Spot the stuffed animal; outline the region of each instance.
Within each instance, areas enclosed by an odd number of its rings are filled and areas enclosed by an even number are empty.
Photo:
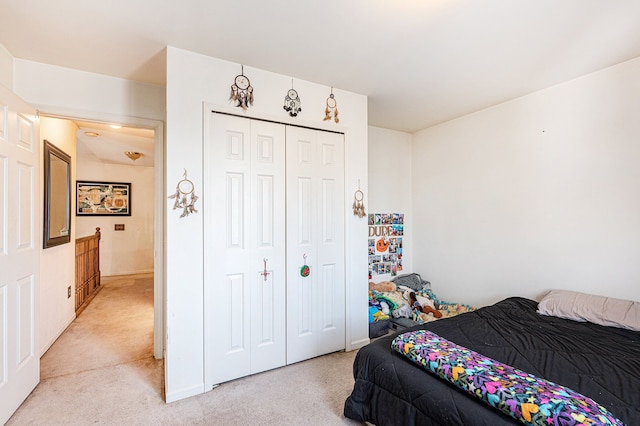
[[[413,309],[414,309],[425,314],[431,313],[435,318],[442,318],[442,313],[430,306],[426,305],[422,305],[417,300],[415,292],[410,292],[409,297],[410,303]]]
[[[414,292],[415,298],[419,304],[419,305],[423,307],[428,306],[435,309],[435,305],[433,301],[429,298],[422,295]],[[414,291],[402,286],[398,286],[399,289],[407,289],[403,293],[403,297],[406,301],[412,305],[411,298],[410,294]]]
[[[393,283],[389,281],[382,281],[378,283],[375,283],[370,281],[369,284],[369,290],[374,290],[380,292],[388,292],[395,291],[397,286]]]

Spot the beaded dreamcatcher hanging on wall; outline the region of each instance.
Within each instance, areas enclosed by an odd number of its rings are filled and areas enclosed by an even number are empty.
[[[329,97],[327,98],[326,103],[324,122],[333,119],[335,123],[339,123],[337,104],[333,92],[333,88],[331,88],[331,92]]]
[[[297,92],[293,87],[293,79],[292,81],[292,89],[288,90],[284,100],[284,104],[283,108],[288,112],[291,117],[296,117],[301,111],[301,101]]]
[[[237,102],[236,106],[240,107],[244,110],[247,110],[248,107],[252,105],[254,100],[253,89],[248,78],[244,74],[243,69],[243,65],[241,65],[241,74],[235,77],[234,82],[231,86],[231,93],[229,99],[230,100]]]
[[[185,168],[183,175],[183,177],[177,184],[175,193],[168,196],[169,199],[174,199],[173,210],[182,209],[182,213],[179,218],[185,217],[192,213],[196,213],[195,204],[199,197],[195,195],[195,190],[193,182],[187,178],[187,172]]]
[[[358,180],[358,188],[354,194],[354,202],[352,206],[354,215],[359,216],[357,217],[362,218],[366,216],[364,205],[364,194],[360,188],[360,180]]]

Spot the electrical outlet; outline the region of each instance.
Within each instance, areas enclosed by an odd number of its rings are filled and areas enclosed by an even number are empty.
[[[68,286],[68,289],[67,294],[68,298],[71,298],[71,286]]]

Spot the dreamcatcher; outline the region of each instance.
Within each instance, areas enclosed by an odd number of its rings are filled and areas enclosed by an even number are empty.
[[[326,103],[324,122],[332,119],[336,122],[334,123],[339,123],[337,104],[333,92],[333,88],[331,88],[331,95],[327,98]]]
[[[354,194],[354,201],[352,206],[354,215],[358,216],[360,219],[366,216],[364,205],[364,195],[360,188],[360,183],[359,181],[358,190]]]
[[[235,77],[234,84],[231,85],[231,92],[229,100],[236,101],[238,106],[245,110],[253,104],[254,99],[253,92],[253,88],[250,84],[249,78],[245,76],[243,72],[243,65],[241,65],[241,74]]]
[[[174,210],[182,207],[183,211],[179,218],[187,216],[191,213],[196,213],[195,203],[198,199],[194,192],[194,185],[191,181],[187,179],[187,173],[185,168],[183,175],[183,179],[179,181],[176,187],[176,192],[168,197],[170,199],[175,199],[173,207]]]
[[[289,112],[290,117],[296,117],[301,110],[301,102],[299,96],[297,92],[293,87],[293,79],[292,81],[292,88],[288,91],[286,96],[284,100],[284,104],[283,108]]]

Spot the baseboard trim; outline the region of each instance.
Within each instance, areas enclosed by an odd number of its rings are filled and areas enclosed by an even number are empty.
[[[64,332],[73,322],[76,318],[76,315],[74,311],[74,315],[67,320],[60,329],[50,341],[41,348],[39,357],[41,358],[51,347]]]
[[[349,348],[348,346],[347,351],[350,351],[359,349],[365,346],[370,343],[370,339],[368,338],[364,338],[366,339],[361,339],[350,343]]]
[[[184,388],[173,392],[168,392],[166,395],[166,403],[169,403],[204,393],[204,384],[199,384],[188,388]]]

